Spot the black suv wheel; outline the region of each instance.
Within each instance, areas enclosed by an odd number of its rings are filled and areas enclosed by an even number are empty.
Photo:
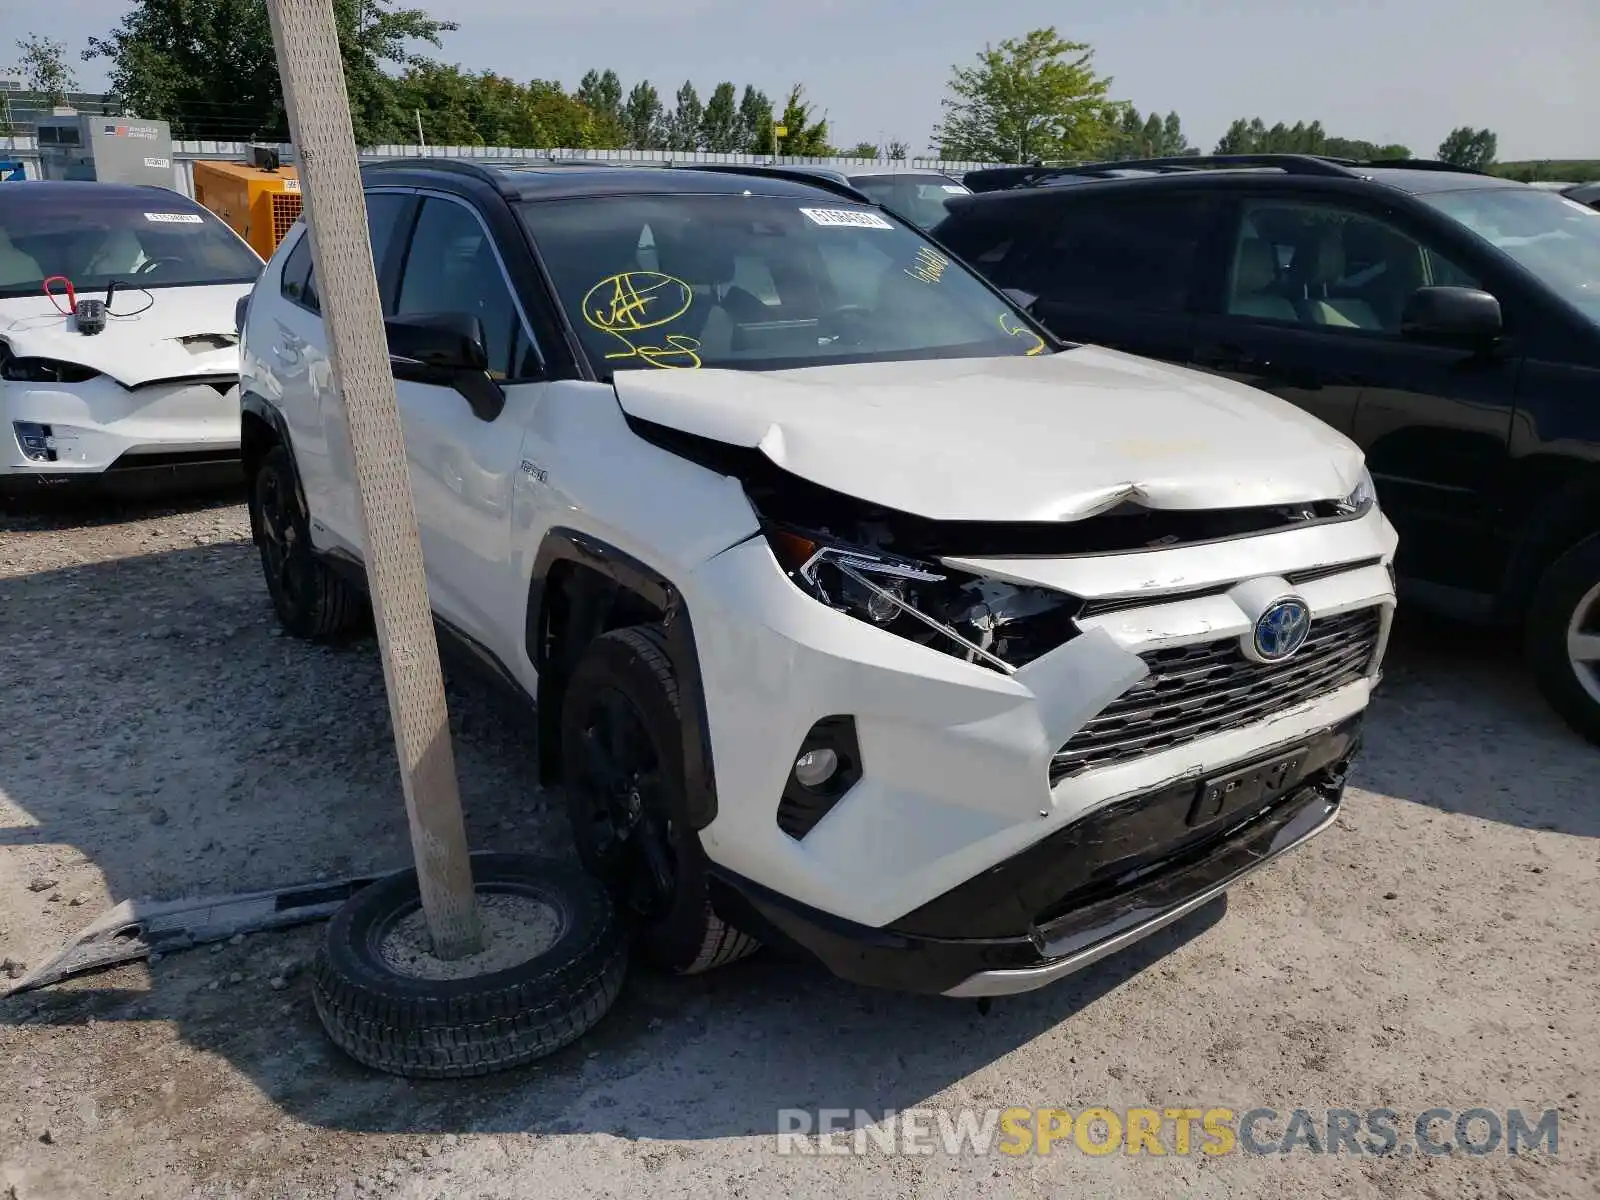
[[[1549,703],[1575,731],[1600,745],[1600,535],[1595,535],[1573,547],[1548,568],[1538,584],[1527,618],[1527,649],[1540,687]]]
[[[289,634],[306,639],[327,638],[361,628],[367,612],[363,596],[313,553],[308,517],[299,495],[292,459],[287,448],[281,444],[273,446],[262,458],[249,482],[249,509],[253,539],[259,551],[267,587],[280,624]]]
[[[748,955],[759,943],[726,923],[713,909],[708,894],[705,856],[697,835],[685,818],[681,729],[678,686],[658,627],[638,626],[610,632],[594,640],[584,652],[561,701],[561,730],[564,785],[576,844],[585,866],[609,885],[620,909],[635,920],[640,954],[656,965],[681,974],[698,973]]]

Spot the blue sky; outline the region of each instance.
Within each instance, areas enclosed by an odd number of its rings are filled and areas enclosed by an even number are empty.
[[[688,78],[705,94],[721,79],[753,83],[778,99],[797,80],[829,117],[835,144],[898,139],[925,153],[952,64],[968,61],[985,44],[1053,23],[1062,35],[1094,46],[1096,68],[1114,78],[1114,94],[1144,110],[1178,110],[1191,141],[1209,150],[1233,117],[1258,115],[1268,122],[1320,119],[1331,134],[1406,145],[1430,157],[1450,127],[1487,125],[1499,133],[1501,158],[1600,156],[1600,0],[1383,0],[1015,0],[999,6],[972,0],[812,0],[804,4],[736,0],[409,0],[461,23],[438,57],[517,78],[546,77],[573,85],[587,66],[614,67],[627,85],[647,77],[668,97]],[[49,0],[8,21],[0,65],[15,57],[9,39],[31,31],[63,39],[75,55],[89,35],[114,26],[127,6],[120,0]],[[102,62],[78,65],[80,85],[97,88],[106,79]]]

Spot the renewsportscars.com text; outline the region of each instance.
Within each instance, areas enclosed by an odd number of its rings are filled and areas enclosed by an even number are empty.
[[[1013,1108],[888,1110],[876,1115],[860,1109],[785,1109],[778,1112],[777,1151],[786,1155],[927,1155],[1080,1153],[1091,1156],[1118,1154],[1150,1156],[1332,1154],[1367,1156],[1558,1153],[1558,1112],[1546,1109],[1532,1119],[1521,1110],[1431,1108],[1409,1116],[1392,1109],[1238,1109],[1177,1106],[1160,1108]]]

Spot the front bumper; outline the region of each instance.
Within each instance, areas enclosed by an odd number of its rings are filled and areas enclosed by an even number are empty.
[[[886,930],[946,894],[1118,804],[1218,775],[1279,749],[1312,740],[1364,712],[1377,680],[1395,603],[1387,566],[1396,544],[1392,526],[1376,510],[1360,519],[1205,546],[1064,560],[1013,559],[994,568],[1102,603],[1071,640],[1008,677],[895,636],[818,603],[787,580],[764,541],[755,538],[716,555],[682,580],[685,607],[692,613],[715,785],[715,817],[699,832],[706,857],[720,871],[855,926]],[[1136,688],[1165,701],[1166,671],[1208,677],[1217,663],[1209,648],[1247,634],[1252,620],[1229,591],[1238,581],[1280,577],[1308,603],[1316,630],[1330,631],[1333,654],[1351,629],[1376,638],[1368,653],[1311,687],[1253,693],[1234,704],[1234,692],[1258,687],[1258,678],[1244,671],[1171,737],[1140,737],[1137,753],[1123,753],[1113,723],[1124,719]],[[851,723],[861,776],[802,833],[782,818],[794,760],[811,732],[835,717]],[[1092,754],[1067,763],[1057,756],[1081,735],[1093,739]],[[1286,664],[1294,675],[1311,649]]]
[[[1122,801],[1048,838],[885,929],[861,926],[811,908],[724,870],[714,872],[714,900],[731,921],[756,936],[814,958],[839,977],[862,985],[957,997],[989,997],[1035,990],[1129,946],[1198,909],[1265,864],[1303,844],[1336,821],[1349,769],[1359,750],[1361,718],[1357,717],[1307,743],[1300,778],[1264,808],[1221,822],[1222,828],[1200,829],[1175,844],[1163,840],[1195,800],[1196,782],[1180,783]],[[979,937],[940,936],[926,927],[939,919],[972,927],[1013,925],[1010,935]],[[1120,851],[1097,872],[1082,865],[1108,845]]]
[[[179,380],[130,389],[102,376],[79,384],[0,382],[0,489],[11,492],[49,490],[88,484],[105,491],[140,493],[175,481],[230,483],[239,481],[241,424],[237,380],[223,375],[210,380]]]

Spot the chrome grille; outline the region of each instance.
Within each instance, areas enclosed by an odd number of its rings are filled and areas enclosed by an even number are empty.
[[[1316,619],[1303,647],[1287,661],[1271,664],[1254,663],[1240,652],[1237,637],[1151,651],[1141,655],[1151,671],[1080,730],[1053,756],[1050,783],[1093,769],[1109,766],[1254,723],[1276,712],[1336,690],[1362,677],[1376,648],[1380,627],[1380,609],[1373,607]]]

